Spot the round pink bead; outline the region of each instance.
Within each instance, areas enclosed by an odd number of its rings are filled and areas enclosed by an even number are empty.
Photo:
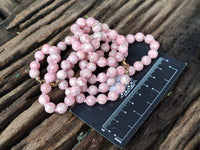
[[[85,95],[84,94],[80,94],[75,97],[77,103],[81,104],[82,103],[85,101]]]
[[[110,77],[115,77],[116,76],[118,71],[113,67],[109,67],[107,70],[107,76]]]
[[[118,35],[117,33],[118,32],[114,30],[110,30],[108,33],[108,37],[111,39],[116,39]]]
[[[55,113],[56,112],[60,114],[64,114],[67,110],[67,105],[64,103],[58,103],[55,109]]]
[[[53,113],[54,112],[56,107],[54,103],[50,102],[46,104],[45,105],[45,111],[48,113]]]
[[[118,99],[118,95],[117,91],[110,91],[108,94],[108,99],[112,101],[116,101]]]
[[[95,63],[90,62],[90,63],[87,64],[87,69],[88,69],[93,72],[94,71],[95,71],[97,67]]]
[[[75,24],[74,24],[72,25],[71,25],[70,29],[73,34],[76,30],[80,29],[79,25]]]
[[[123,44],[119,45],[119,49],[118,47],[119,52],[124,53],[128,52],[128,46],[126,44]]]
[[[124,54],[120,52],[117,52],[115,56],[115,57],[117,61],[117,62],[121,62],[124,58]]]
[[[82,34],[80,37],[80,42],[83,43],[89,43],[90,41],[90,36],[87,34]]]
[[[144,66],[142,62],[140,61],[136,61],[133,66],[134,67],[136,71],[141,71],[142,70]]]
[[[159,42],[156,41],[152,41],[150,44],[150,48],[153,50],[158,50],[160,46]]]
[[[34,56],[36,60],[36,61],[40,61],[44,59],[45,57],[44,53],[40,51],[36,51],[38,52],[35,52]]]
[[[70,78],[74,76],[74,71],[71,69],[67,71],[67,77]]]
[[[109,52],[109,56],[111,57],[115,57],[117,52],[118,51],[113,50]]]
[[[58,48],[62,51],[66,50],[67,47],[65,42],[59,42],[57,45]]]
[[[108,57],[107,60],[107,65],[111,67],[115,67],[117,65],[117,61],[115,57]]]
[[[99,96],[98,94],[97,101],[98,103],[102,105],[106,103],[108,99],[106,95],[104,94],[100,94]]]
[[[39,76],[40,74],[39,70],[37,69],[32,69],[29,71],[29,75],[31,78],[35,78]]]
[[[40,63],[37,61],[32,61],[30,64],[30,68],[33,69],[39,69],[40,67]]]
[[[82,28],[83,32],[87,34],[90,33],[91,29],[90,27],[86,25],[87,26],[85,26]]]
[[[145,43],[150,44],[153,40],[154,42],[154,37],[151,35],[149,34],[145,36],[144,39]]]
[[[82,70],[86,68],[88,63],[86,60],[82,60],[79,62],[79,66]]]
[[[92,75],[88,80],[89,83],[91,84],[95,84],[97,81],[97,79],[96,75]]]
[[[116,42],[119,46],[120,45],[126,41],[126,38],[122,35],[118,35],[116,38]]]
[[[80,26],[80,27],[84,27],[86,24],[86,22],[84,18],[78,18],[76,22],[76,24]]]
[[[100,47],[100,41],[96,39],[93,39],[92,42],[91,42],[94,48],[97,49]]]
[[[98,61],[97,60],[97,65],[100,67],[105,67],[107,64],[107,59],[104,57],[100,57]]]
[[[58,86],[61,90],[65,90],[68,86],[68,82],[65,80],[61,80],[58,85]]]
[[[61,62],[61,67],[63,70],[67,70],[72,68],[71,62],[69,60],[65,60]]]
[[[100,42],[102,38],[102,36],[101,32],[96,32],[93,34],[93,38],[99,41]]]
[[[67,45],[71,45],[72,44],[71,41],[71,36],[66,36],[65,41],[65,42]]]
[[[116,86],[116,90],[119,94],[124,92],[125,91],[125,87],[124,84],[117,84]]]
[[[88,43],[85,43],[81,45],[81,49],[85,52],[92,52],[94,49],[92,45]]]
[[[100,56],[98,57],[103,57],[104,56],[104,52],[101,50],[97,50],[96,53]]]
[[[76,96],[80,94],[81,92],[81,90],[79,86],[74,86],[72,87],[71,88],[71,94],[72,96]]]
[[[44,77],[45,81],[48,83],[50,83],[56,80],[56,78],[55,73],[46,73]]]
[[[51,55],[47,57],[47,62],[50,64],[54,64],[60,62],[61,58],[62,57],[58,54],[51,54]]]
[[[87,84],[87,79],[82,77],[79,77],[77,80],[77,85],[80,86],[86,86]]]
[[[82,51],[77,51],[77,53],[76,53],[79,58],[79,60],[82,60],[86,58],[86,53]]]
[[[109,87],[107,83],[101,83],[99,86],[99,92],[104,93],[106,93],[109,89]]]
[[[78,38],[74,36],[71,36],[71,44],[73,44],[75,42],[79,42]]]
[[[101,45],[101,50],[105,51],[103,52],[108,52],[110,49],[110,47],[108,43],[104,43],[102,44]]]
[[[144,65],[148,65],[151,64],[151,58],[148,56],[143,56],[141,60],[141,61]]]
[[[98,88],[96,86],[92,85],[88,88],[88,93],[91,95],[96,95],[98,91]]]
[[[111,46],[111,50],[113,50],[117,51],[118,49],[118,45],[116,43],[112,43]]]
[[[122,66],[118,66],[117,68],[117,72],[119,76],[124,75],[126,71],[124,67]]]
[[[95,19],[91,17],[90,17],[86,19],[86,22],[87,26],[92,27],[95,23]]]
[[[67,78],[67,73],[63,70],[59,70],[57,73],[57,79],[63,80]]]
[[[144,34],[140,32],[138,32],[135,36],[135,40],[138,42],[142,42],[144,39]]]
[[[76,64],[79,60],[78,56],[74,53],[72,54],[70,54],[68,58],[68,59],[72,64]]]
[[[72,49],[75,51],[79,51],[81,48],[81,43],[77,41],[76,41],[72,43]]]
[[[49,54],[60,54],[60,49],[59,49],[55,46],[50,46],[49,50]]]
[[[93,32],[100,32],[101,30],[101,26],[98,22],[98,24],[94,24],[92,27]]]
[[[96,101],[96,98],[94,96],[90,95],[88,96],[87,96],[84,102],[89,106],[91,106],[95,105]]]
[[[58,71],[59,67],[57,64],[51,64],[47,66],[47,71],[50,73],[56,73]]]
[[[107,83],[110,87],[111,86],[115,84],[115,78],[109,78],[107,79]]]
[[[89,61],[92,62],[97,62],[99,58],[99,55],[95,52],[90,52],[88,56]]]
[[[135,42],[135,38],[133,34],[128,34],[126,37],[127,42],[131,44]]]
[[[45,54],[49,54],[49,47],[51,47],[47,44],[44,44],[42,47],[41,51]]]
[[[87,92],[88,87],[87,86],[87,85],[79,87],[81,88],[81,91],[82,93]]]
[[[130,76],[131,76],[135,74],[135,70],[134,67],[130,66],[128,70]]]
[[[105,23],[104,22],[101,26],[103,31],[107,32],[109,30],[109,26]]]
[[[127,75],[122,75],[120,80],[121,82],[122,83],[126,85],[127,84],[130,82],[130,77]]]
[[[67,95],[64,100],[64,103],[68,106],[72,106],[75,102],[75,98],[71,95]]]
[[[49,96],[45,94],[41,94],[43,95],[40,95],[38,101],[39,99],[39,103],[43,105],[47,104],[50,100]]]
[[[69,79],[69,83],[72,87],[77,85],[77,78],[75,77],[73,77]]]
[[[148,56],[153,59],[157,57],[158,56],[158,52],[155,50],[149,50],[148,52]]]
[[[71,94],[71,87],[70,89],[69,87],[65,89],[65,94],[66,96]]]
[[[52,89],[50,84],[46,83],[43,83],[40,87],[41,92],[45,94],[47,94],[47,93],[51,92]]]
[[[90,78],[92,74],[92,72],[88,69],[84,69],[80,71],[80,76],[81,76],[85,78]]]
[[[99,82],[103,83],[107,81],[107,77],[106,73],[102,72],[98,74],[97,79]]]

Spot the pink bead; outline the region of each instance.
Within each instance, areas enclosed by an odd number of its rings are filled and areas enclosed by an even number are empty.
[[[110,49],[110,47],[108,43],[104,43],[102,44],[101,45],[101,50],[105,51],[103,52],[108,52]]]
[[[41,94],[43,95],[40,95],[38,101],[39,99],[39,103],[43,105],[47,104],[50,100],[49,96],[45,94]]]
[[[45,57],[44,53],[40,51],[36,51],[38,52],[35,52],[34,56],[36,60],[36,61],[40,61],[44,59]]]
[[[108,99],[106,95],[104,94],[100,94],[99,96],[98,94],[97,101],[98,103],[102,105],[106,103]]]
[[[130,82],[130,77],[127,75],[122,75],[120,80],[121,82],[122,83],[126,85],[127,84]]]
[[[84,31],[81,29],[77,29],[79,30],[74,31],[74,36],[78,38],[83,34],[84,34]]]
[[[115,57],[117,52],[118,51],[113,50],[109,52],[109,56],[111,57]]]
[[[49,54],[60,54],[60,49],[59,49],[55,46],[50,46],[49,50]]]
[[[145,36],[144,39],[145,43],[150,44],[153,40],[154,42],[154,37],[151,35],[149,34]]]
[[[40,74],[39,70],[37,69],[32,69],[29,71],[29,75],[31,78],[35,78],[39,76]]]
[[[67,77],[70,78],[74,76],[74,71],[71,69],[67,71]]]
[[[107,79],[107,83],[110,87],[111,86],[115,84],[115,78],[109,78]]]
[[[94,48],[97,49],[100,47],[100,41],[96,39],[93,39],[92,42],[91,42]]]
[[[147,65],[151,64],[151,58],[148,56],[143,56],[141,60],[142,63],[147,66]]]
[[[144,34],[140,32],[138,32],[135,36],[135,40],[138,42],[142,42],[144,39]]]
[[[101,30],[101,26],[98,22],[98,24],[94,24],[92,27],[93,32],[100,32]]]
[[[68,45],[69,45],[73,44],[71,42],[71,36],[67,36],[65,39],[65,43]]]
[[[56,112],[60,114],[64,114],[67,110],[67,105],[64,103],[58,103],[55,109],[55,113]]]
[[[102,38],[102,36],[101,32],[96,32],[93,34],[93,38],[99,41],[100,42]]]
[[[112,43],[111,46],[111,50],[113,50],[117,51],[118,49],[118,45],[116,43]]]
[[[47,71],[50,73],[56,73],[58,71],[59,67],[57,64],[51,64],[47,66]]]
[[[71,62],[69,60],[65,60],[61,62],[61,67],[63,70],[67,70],[72,68]]]
[[[81,91],[82,93],[87,92],[88,86],[87,88],[87,84],[86,86],[81,86],[80,89],[81,87]]]
[[[101,50],[97,50],[96,52],[99,56],[100,57],[104,57],[104,52]]]
[[[88,88],[88,93],[91,95],[96,95],[98,91],[98,88],[96,86],[92,85]]]
[[[125,87],[124,84],[117,84],[116,86],[116,90],[119,94],[124,92],[125,91]]]
[[[109,43],[107,41],[108,37],[107,39],[107,33],[103,31],[101,33],[101,41],[106,41],[104,42]]]
[[[116,38],[116,42],[119,46],[120,45],[126,41],[126,38],[122,35],[118,35]]]
[[[135,38],[133,34],[128,34],[126,37],[127,42],[130,44],[131,44],[135,42]]]
[[[118,71],[113,67],[109,67],[107,70],[107,76],[110,77],[115,77],[116,76]]]
[[[95,71],[97,67],[95,63],[93,63],[91,62],[87,64],[87,69],[88,69],[93,72]]]
[[[87,53],[88,52],[92,52],[94,49],[92,45],[88,43],[85,43],[81,45],[81,50],[82,50]]]
[[[109,87],[107,83],[101,83],[99,86],[99,92],[104,93],[106,93],[109,89]]]
[[[106,73],[102,72],[98,74],[97,79],[99,82],[103,83],[107,81],[107,77]]]
[[[115,56],[115,57],[117,61],[117,62],[121,62],[124,58],[124,54],[120,52],[117,52]]]
[[[136,71],[141,71],[142,70],[144,66],[142,62],[140,61],[136,61],[133,66],[134,67]]]
[[[45,81],[48,83],[54,82],[56,79],[55,73],[46,73],[44,77]]]
[[[75,102],[75,98],[71,95],[67,95],[64,100],[64,103],[68,106],[72,106]]]
[[[92,74],[92,72],[88,69],[84,69],[80,71],[80,76],[81,76],[85,78],[90,78]]]
[[[85,95],[84,94],[80,94],[75,97],[77,103],[81,104],[82,103],[85,101]]]
[[[72,54],[70,54],[68,58],[68,59],[72,64],[76,64],[79,60],[78,56],[74,53]]]
[[[108,99],[112,101],[116,101],[118,99],[118,95],[117,91],[110,91],[108,94]]]
[[[30,68],[33,69],[39,69],[40,67],[40,63],[37,61],[32,61],[30,64]]]
[[[97,62],[99,58],[99,55],[95,52],[90,52],[88,56],[89,61],[92,62]]]
[[[118,34],[117,35],[117,31],[113,30],[110,30],[108,33],[108,37],[111,39],[115,39],[116,38]]]
[[[80,61],[81,60],[82,60],[86,58],[86,53],[82,51],[77,51],[76,53]]]
[[[69,87],[65,89],[65,95],[67,96],[71,94],[71,87],[70,89]]]
[[[100,67],[105,67],[107,64],[107,59],[103,57],[100,57],[98,61],[97,60],[97,65]]]
[[[81,70],[82,68],[82,70],[86,68],[88,63],[86,60],[83,60],[79,62],[79,66]]]
[[[73,24],[70,28],[70,29],[73,34],[76,30],[80,29],[79,25],[75,24]]]
[[[54,112],[56,107],[54,103],[50,102],[46,104],[45,105],[45,111],[48,113],[53,113]]]
[[[88,80],[89,83],[91,84],[95,84],[97,81],[97,79],[96,75],[92,75]]]
[[[42,47],[41,51],[45,54],[49,54],[49,47],[51,47],[47,44],[44,44]]]
[[[57,73],[57,79],[62,80],[66,79],[67,77],[67,73],[63,70],[59,70]]]
[[[126,44],[123,44],[119,45],[119,49],[118,47],[119,52],[124,53],[128,52],[128,46],[127,48]]]
[[[86,19],[86,24],[90,27],[92,27],[95,23],[95,19],[91,17],[90,17]]]
[[[150,48],[153,50],[158,50],[160,46],[159,42],[156,41],[152,41],[150,44]]]
[[[72,87],[71,88],[71,94],[72,96],[76,96],[80,94],[81,92],[81,90],[79,86],[74,86]]]
[[[82,29],[84,33],[88,34],[89,32],[90,34],[91,28],[88,26],[84,26]]]
[[[117,72],[119,76],[124,75],[126,71],[124,67],[122,66],[118,66],[117,68]]]
[[[86,24],[86,22],[84,18],[78,18],[76,22],[76,24],[80,26],[80,27],[84,27]]]
[[[65,80],[61,80],[58,85],[58,86],[61,90],[65,90],[68,86],[68,82]]]
[[[54,64],[60,62],[61,58],[62,57],[58,54],[51,54],[51,55],[47,57],[47,62],[50,64]]]
[[[73,44],[75,42],[79,42],[78,38],[74,36],[71,36],[70,40],[71,38],[71,44]]]
[[[131,76],[135,74],[135,70],[134,67],[130,66],[128,70],[130,76]]]
[[[101,26],[103,31],[107,32],[109,30],[109,26],[105,23],[104,22]]]
[[[77,85],[80,86],[86,86],[87,84],[87,79],[82,77],[79,77],[77,80]]]
[[[87,34],[82,34],[80,37],[80,42],[83,43],[89,43],[90,41],[90,36]]]
[[[43,83],[40,87],[41,92],[45,94],[47,94],[47,93],[51,92],[52,89],[50,84],[46,83]]]
[[[72,49],[75,51],[79,51],[81,48],[81,43],[77,41],[76,41],[72,43]]]
[[[153,59],[157,57],[158,56],[158,52],[155,50],[149,50],[148,52],[148,56]]]
[[[107,60],[107,65],[111,67],[115,67],[117,65],[117,61],[115,57],[108,57]]]
[[[96,102],[96,98],[94,96],[90,95],[88,96],[87,96],[84,102],[89,106],[93,106]]]
[[[73,86],[77,86],[77,78],[75,77],[69,79],[69,83],[73,88]]]

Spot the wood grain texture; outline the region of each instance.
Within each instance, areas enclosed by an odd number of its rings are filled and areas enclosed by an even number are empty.
[[[43,108],[37,100],[40,93],[39,86],[35,81],[28,76],[29,64],[33,59],[34,52],[41,49],[41,47],[45,42],[53,46],[59,41],[63,40],[67,35],[71,34],[69,28],[78,17],[90,16],[94,17],[100,21],[107,23],[110,27],[115,29],[121,34],[136,33],[140,31],[146,34],[151,33],[161,44],[160,52],[161,51],[180,60],[188,62],[188,67],[176,83],[171,89],[172,93],[170,96],[166,96],[129,142],[123,150],[153,150],[157,149],[162,150],[194,150],[200,147],[200,71],[200,0],[142,0],[138,1],[118,0],[107,0],[103,1],[93,0],[46,0],[42,1],[36,0],[25,0],[18,5],[0,26],[0,132],[0,149],[28,150],[43,149],[55,149],[94,150],[115,150],[119,149],[92,129],[89,134],[83,141],[78,142],[77,138],[80,133],[88,131],[89,127],[69,112],[63,115],[54,114],[50,115],[45,113]],[[64,93],[58,89],[54,89],[50,96],[52,100],[57,103],[63,101]],[[69,46],[66,53],[62,53],[62,58],[65,59],[72,50]],[[44,61],[41,69],[43,75],[45,72],[46,62]]]

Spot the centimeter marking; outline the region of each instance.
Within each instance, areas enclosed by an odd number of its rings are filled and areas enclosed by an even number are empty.
[[[104,128],[100,129],[104,132],[107,130],[110,133],[112,132],[108,129],[107,128],[110,124],[112,121],[116,121],[115,118],[123,109],[128,103],[131,104],[133,104],[134,103],[129,101],[132,99],[133,95],[138,94],[137,92],[141,87],[141,86],[146,84],[144,84],[148,79],[149,77],[156,78],[151,74],[157,69],[162,70],[162,68],[158,67],[162,62],[163,61],[169,62],[168,61],[168,60],[161,57],[160,57],[153,66],[142,79],[136,86],[132,91],[126,98],[118,107],[104,123],[102,126]],[[134,111],[133,112],[137,114],[139,117],[139,119],[135,122],[133,126],[127,125],[130,129],[129,130],[123,138],[118,137],[117,134],[118,133],[112,133],[113,134],[115,138],[114,138],[117,142],[122,143],[122,142],[128,135],[136,125],[142,118],[143,116],[149,109],[155,101],[157,98],[162,92],[177,72],[178,71],[177,69],[172,67],[173,66],[167,66],[170,68],[174,70],[175,71],[169,80],[165,79],[166,83],[163,88],[159,91],[153,88],[151,89],[157,92],[158,94],[151,103],[149,102],[147,102],[149,105],[145,111],[144,110],[143,114],[139,114],[138,112]],[[145,86],[148,87],[148,85]],[[123,112],[125,113],[124,110]]]

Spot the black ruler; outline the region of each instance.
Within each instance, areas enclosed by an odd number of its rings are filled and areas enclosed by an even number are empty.
[[[131,78],[131,82],[126,86],[126,91],[120,95],[120,98],[115,102],[109,102],[104,105],[97,104],[94,106],[90,107],[85,104],[77,105],[71,110],[74,114],[109,140],[113,143],[117,145],[118,147],[123,148],[134,134],[155,108],[172,85],[181,73],[187,64],[178,60],[168,56],[162,53],[159,53],[159,57],[153,61],[151,65],[145,67],[143,71],[137,73]],[[130,64],[133,64],[136,60],[140,60],[143,55],[147,54],[149,46],[143,43],[135,43],[129,47],[129,55],[126,61]]]

